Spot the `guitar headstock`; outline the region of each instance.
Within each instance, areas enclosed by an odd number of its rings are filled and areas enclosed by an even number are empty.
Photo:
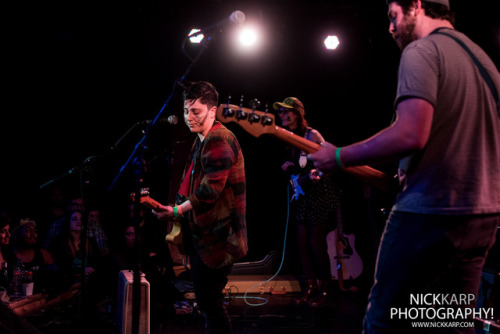
[[[153,209],[155,209],[159,207],[160,203],[150,197],[150,193],[149,188],[141,188],[139,192],[140,197],[139,198],[139,202]],[[135,199],[135,192],[130,195],[132,201],[136,200]]]
[[[148,198],[150,193],[149,192],[149,188],[141,188],[139,191],[139,199],[140,203],[142,203],[144,202],[146,198]],[[130,200],[133,202],[135,199],[135,193],[131,193],[130,196]]]
[[[234,122],[240,125],[246,131],[255,137],[259,137],[263,134],[271,134],[276,131],[275,116],[271,113],[264,112],[231,104],[221,104],[217,109],[217,118],[220,122],[225,123]]]

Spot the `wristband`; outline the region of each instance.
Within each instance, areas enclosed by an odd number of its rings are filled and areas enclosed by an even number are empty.
[[[336,148],[335,156],[336,164],[342,169],[344,169],[345,168],[341,160],[340,155],[341,148],[339,147]]]
[[[178,211],[178,207],[176,206],[174,206],[173,209],[174,218],[178,218],[179,214]]]

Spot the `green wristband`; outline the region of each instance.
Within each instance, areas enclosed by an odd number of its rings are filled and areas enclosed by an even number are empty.
[[[173,209],[174,217],[177,218],[178,218],[179,214],[178,216],[178,210],[177,206],[174,206]]]
[[[341,160],[340,155],[341,148],[337,146],[335,154],[335,159],[338,166],[343,169],[345,168]]]

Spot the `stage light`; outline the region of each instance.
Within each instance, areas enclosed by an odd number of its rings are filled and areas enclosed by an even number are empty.
[[[188,35],[188,36],[192,36],[189,39],[191,43],[195,44],[199,44],[203,40],[204,36],[202,33],[198,33],[200,32],[200,29],[192,29]]]
[[[259,35],[255,28],[249,27],[243,27],[239,32],[238,37],[238,41],[240,46],[245,49],[252,49],[258,46],[259,40]]]
[[[337,49],[340,44],[340,42],[337,36],[335,35],[329,35],[329,36],[325,38],[324,42],[326,49],[330,50],[334,50]]]

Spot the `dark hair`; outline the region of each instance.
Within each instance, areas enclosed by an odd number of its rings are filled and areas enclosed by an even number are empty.
[[[293,108],[292,111],[294,113],[297,115],[297,131],[300,135],[304,135],[308,126],[308,123],[306,119],[305,118],[305,110],[302,108]]]
[[[425,15],[431,18],[435,19],[439,19],[448,20],[453,26],[455,23],[455,13],[451,12],[449,8],[445,5],[432,2],[428,2],[424,0],[421,0],[422,7],[425,11]],[[411,9],[412,5],[415,0],[387,0],[387,4],[390,4],[392,2],[396,2],[400,4],[403,10],[403,13],[406,14]]]
[[[64,217],[64,224],[61,231],[61,235],[65,237],[69,236],[71,231],[70,227],[71,223],[71,217],[72,217],[74,213],[80,213],[82,222],[82,224],[84,223],[84,219],[88,219],[87,218],[84,211],[77,209],[75,210],[71,210],[66,213]]]
[[[6,211],[2,210],[0,210],[0,229],[8,225],[12,225],[12,220],[10,216]]]
[[[207,105],[209,109],[213,107],[218,105],[218,99],[219,95],[215,87],[211,83],[204,81],[199,81],[186,84],[184,87],[183,97],[184,101],[193,101],[200,98],[200,102]]]

